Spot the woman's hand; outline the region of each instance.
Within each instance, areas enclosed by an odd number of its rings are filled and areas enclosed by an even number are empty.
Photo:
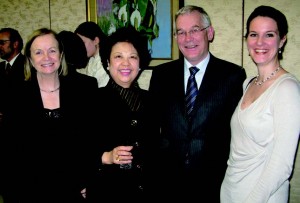
[[[127,164],[132,162],[133,157],[131,152],[130,151],[132,150],[133,146],[117,146],[119,147],[115,147],[112,151],[108,152],[104,152],[102,156],[102,163],[105,164]]]

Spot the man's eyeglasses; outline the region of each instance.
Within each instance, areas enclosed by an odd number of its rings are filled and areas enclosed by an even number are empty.
[[[7,42],[12,40],[0,40],[0,45],[3,45]]]
[[[175,34],[175,37],[179,39],[181,39],[187,36],[188,33],[191,37],[193,37],[197,35],[201,32],[208,28],[209,26],[202,28],[201,28],[197,26],[195,27],[194,27],[189,31],[188,32],[181,30],[177,30]]]

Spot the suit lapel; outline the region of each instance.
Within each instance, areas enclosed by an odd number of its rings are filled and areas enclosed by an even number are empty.
[[[177,87],[171,88],[177,92],[173,93],[175,94],[179,102],[180,108],[182,113],[184,117],[186,116],[185,109],[185,96],[184,73],[184,61],[182,60],[178,60],[175,67],[176,67],[174,74],[174,80],[173,84],[177,85],[175,86]]]

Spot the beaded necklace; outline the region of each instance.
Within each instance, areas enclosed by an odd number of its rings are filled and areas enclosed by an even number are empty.
[[[257,75],[254,81],[254,84],[258,86],[260,86],[266,82],[266,81],[270,79],[274,76],[276,75],[276,74],[280,69],[281,68],[282,68],[280,64],[276,69],[276,70],[271,73],[270,76],[269,76],[260,82],[258,82],[258,79],[259,75]]]

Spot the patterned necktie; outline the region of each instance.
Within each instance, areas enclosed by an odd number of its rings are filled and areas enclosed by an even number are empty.
[[[196,73],[200,70],[196,67],[192,67],[188,70],[190,70],[190,76],[188,80],[186,92],[185,103],[186,101],[186,112],[189,119],[190,119],[190,113],[192,112],[193,108],[196,98],[196,97],[198,93],[198,89],[197,84],[195,78]]]

